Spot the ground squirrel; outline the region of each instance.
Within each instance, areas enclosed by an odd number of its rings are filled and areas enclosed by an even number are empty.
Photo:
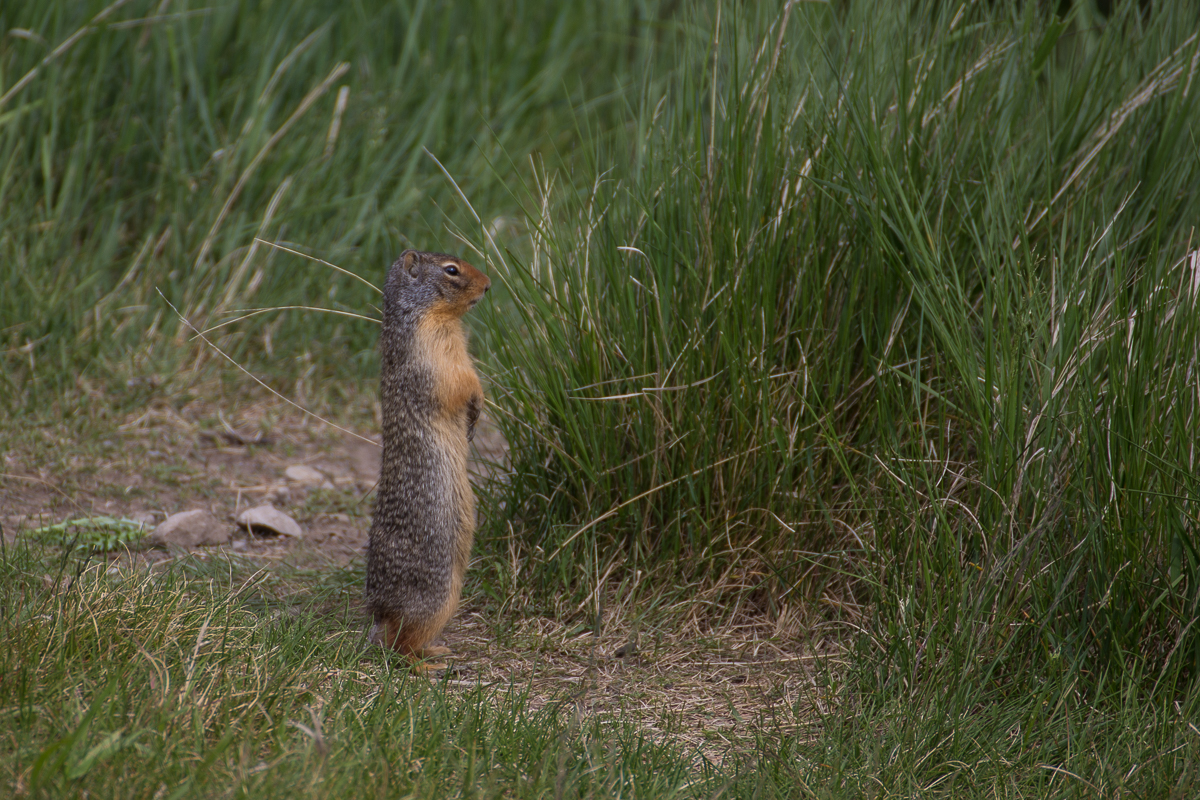
[[[365,600],[375,622],[374,638],[415,661],[449,654],[448,647],[428,647],[457,609],[476,524],[475,501],[467,470],[469,444],[483,405],[482,387],[467,349],[467,335],[461,319],[490,288],[490,279],[471,265],[451,255],[406,250],[390,268],[385,284],[383,322],[380,340],[383,447],[380,481],[368,543]],[[443,664],[423,664],[424,669],[442,668]]]

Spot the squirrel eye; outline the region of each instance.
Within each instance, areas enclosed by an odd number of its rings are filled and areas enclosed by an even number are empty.
[[[452,265],[449,265],[444,268],[445,273],[452,276],[455,276],[459,274],[458,268]]]

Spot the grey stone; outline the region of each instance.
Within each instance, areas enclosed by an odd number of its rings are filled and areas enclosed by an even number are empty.
[[[231,532],[228,526],[205,510],[192,510],[171,515],[152,532],[147,539],[148,543],[155,546],[174,546],[188,548],[223,544],[229,541]]]
[[[287,467],[284,474],[288,480],[303,486],[322,486],[327,488],[332,486],[325,474],[309,466],[297,464]]]
[[[290,537],[303,537],[303,531],[297,522],[291,517],[269,504],[264,504],[247,510],[238,515],[237,520],[238,524],[251,530],[258,529],[265,529],[271,532]]]

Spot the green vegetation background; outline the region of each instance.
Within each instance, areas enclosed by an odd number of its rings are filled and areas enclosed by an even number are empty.
[[[282,241],[375,283],[404,246],[459,251],[490,271],[498,292],[473,322],[495,417],[512,445],[512,475],[488,494],[490,524],[515,531],[522,585],[495,559],[480,571],[495,593],[602,598],[608,590],[649,608],[702,596],[716,623],[740,610],[774,616],[799,606],[812,624],[837,628],[854,654],[817,736],[765,732],[756,751],[699,771],[668,748],[503,704],[421,695],[401,678],[381,689],[336,681],[337,744],[354,752],[412,725],[468,739],[415,756],[445,766],[438,789],[400,769],[401,792],[532,796],[691,795],[772,796],[1193,795],[1200,752],[1195,682],[1200,669],[1200,548],[1195,461],[1200,310],[1197,9],[1187,4],[1042,7],[1038,4],[717,3],[325,2],[201,5],[136,1],[5,4],[0,15],[0,394],[10,425],[44,424],[144,403],[148,375],[188,374],[223,363],[176,316],[204,329],[262,309],[310,305],[370,317],[374,294],[353,278],[260,243]],[[110,616],[149,625],[148,607],[186,592],[170,583],[145,608],[98,576],[73,598],[38,593],[26,556],[5,555],[5,638],[0,711],[28,736],[3,745],[5,770],[28,791],[139,794],[118,779],[157,766],[143,787],[255,794],[258,758],[288,791],[350,791],[375,761],[330,760],[278,737],[270,699],[307,708],[293,693],[255,686],[262,716],[214,689],[210,715],[163,737],[140,733],[183,724],[182,712],[116,690],[94,654],[142,663],[102,625],[67,623]],[[214,343],[286,392],[306,380],[334,398],[369,390],[375,326],[356,317],[295,310],[257,314],[212,331]],[[239,651],[151,661],[155,675],[195,691],[197,670],[242,681],[269,652],[295,687],[314,661],[352,672],[357,650],[316,644],[302,622],[254,633],[240,595],[221,594],[207,613],[184,603],[162,618],[244,634]],[[392,716],[375,711],[395,691],[437,706]],[[476,752],[513,769],[480,778]],[[204,765],[198,779],[169,771],[189,759]]]

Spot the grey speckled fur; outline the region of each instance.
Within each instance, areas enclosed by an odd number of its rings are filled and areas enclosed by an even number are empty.
[[[474,501],[465,472],[466,449],[482,404],[482,396],[472,396],[461,414],[439,429],[438,365],[430,363],[418,341],[423,321],[431,308],[458,303],[451,325],[483,294],[490,282],[470,266],[450,255],[408,251],[389,269],[384,292],[384,314],[380,340],[383,447],[380,478],[368,543],[365,601],[376,622],[389,617],[420,627],[443,612],[448,603],[458,604],[455,565],[456,549],[464,537],[473,537]],[[447,262],[459,263],[465,271],[461,279],[444,275]]]

